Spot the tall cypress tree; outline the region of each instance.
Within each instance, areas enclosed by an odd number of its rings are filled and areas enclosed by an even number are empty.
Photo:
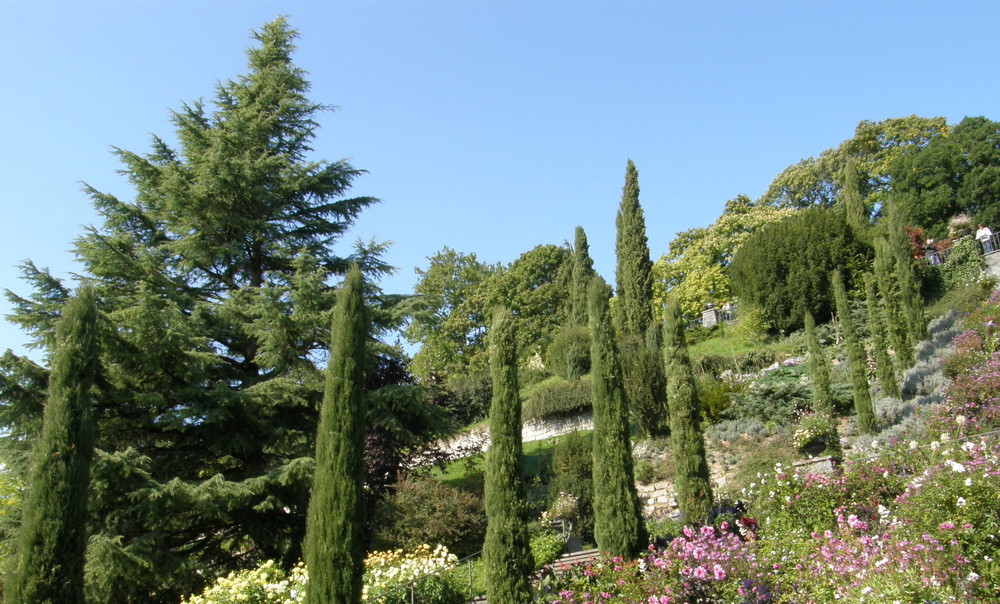
[[[847,352],[848,367],[851,377],[854,406],[857,417],[857,423],[859,434],[871,434],[875,433],[876,423],[872,400],[866,373],[866,358],[854,325],[843,279],[840,270],[834,270],[832,277],[837,312],[844,338]]]
[[[84,565],[87,540],[88,492],[94,444],[91,397],[99,366],[96,299],[93,289],[84,287],[68,301],[56,328],[55,347],[41,437],[35,445],[20,529],[15,571],[9,575],[5,585],[5,601],[12,604],[33,603],[84,603]]]
[[[632,161],[628,159],[620,204],[616,219],[616,287],[615,326],[620,334],[643,338],[652,319],[652,268],[643,211],[639,201],[638,173]]]
[[[899,375],[913,364],[915,352],[915,342],[911,341],[908,325],[901,301],[901,297],[894,269],[895,262],[888,241],[883,237],[877,237],[874,246],[875,250],[874,267],[878,290],[882,303],[883,322],[888,336],[888,341],[894,353],[895,374]]]
[[[364,480],[365,424],[364,382],[365,378],[365,342],[368,337],[369,326],[362,297],[361,271],[356,266],[348,272],[334,309],[330,340],[330,352],[316,441],[316,465],[306,524],[305,559],[310,574],[305,600],[311,604],[351,604],[361,601],[361,576],[364,569],[364,539],[365,503]]]
[[[347,274],[344,285],[338,294],[332,320],[330,354],[316,443],[316,466],[308,508],[304,554],[310,577],[307,588],[307,602],[311,604],[352,604],[361,601],[363,564],[363,530],[365,518],[364,475],[364,423],[366,411],[363,392],[366,342],[369,326],[362,298],[362,280],[359,268],[354,267]]]
[[[521,604],[532,600],[528,577],[533,567],[525,515],[525,490],[522,475],[521,406],[518,392],[516,326],[514,316],[507,309],[499,309],[495,312],[489,336],[490,348],[490,363],[493,392],[490,411],[490,445],[486,455],[484,502],[487,519],[487,528],[483,551],[483,558],[486,570],[487,600],[501,604]]]
[[[916,270],[913,251],[906,233],[903,215],[894,202],[887,202],[885,209],[887,216],[887,233],[890,250],[895,261],[895,275],[901,296],[910,342],[914,346],[927,337],[927,323],[923,308],[923,302],[920,293],[920,283]]]
[[[619,343],[625,388],[629,405],[644,431],[651,436],[664,436],[669,432],[665,393],[662,388],[662,367],[659,349],[650,350],[648,346],[658,344],[658,339],[647,339],[647,331],[652,323],[652,269],[643,211],[639,202],[638,172],[630,159],[627,163],[622,196],[616,219],[616,282],[617,294],[614,317]]]
[[[821,346],[816,331],[815,320],[810,312],[806,310],[804,318],[805,335],[809,360],[808,366],[813,389],[812,406],[813,412],[827,420],[831,430],[824,454],[837,456],[841,454],[839,433],[836,420],[831,390],[831,383],[830,366]]]
[[[855,237],[862,241],[868,241],[868,230],[869,224],[868,211],[861,193],[859,180],[853,159],[848,157],[841,174],[841,187],[838,197],[847,222],[854,231]]]
[[[596,275],[589,288],[589,321],[592,338],[591,367],[594,422],[593,438],[594,532],[598,547],[611,555],[627,556],[637,552],[646,539],[638,497],[635,488],[625,393],[621,380],[620,365],[609,310],[610,288]]]
[[[874,275],[866,272],[864,276],[866,296],[866,307],[872,346],[878,380],[882,393],[888,396],[899,397],[900,391],[892,358],[890,357],[888,347],[888,335],[883,313],[879,305]]]
[[[575,326],[586,326],[588,322],[587,297],[587,290],[591,279],[594,274],[593,262],[589,254],[589,246],[585,231],[582,226],[577,226],[575,230],[573,263],[571,277],[569,324]]]
[[[701,423],[701,410],[684,335],[685,324],[679,302],[671,297],[666,305],[663,344],[667,395],[670,412],[671,442],[675,471],[678,504],[688,522],[700,521],[712,504],[713,497]]]

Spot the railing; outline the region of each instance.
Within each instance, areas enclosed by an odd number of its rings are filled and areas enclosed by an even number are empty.
[[[944,263],[953,250],[954,244],[947,247],[933,252],[925,252],[924,259],[932,265],[939,265]],[[987,241],[977,241],[980,251],[985,255],[989,255],[1000,251],[1000,233],[992,235]],[[953,244],[961,240],[961,239],[954,241]]]

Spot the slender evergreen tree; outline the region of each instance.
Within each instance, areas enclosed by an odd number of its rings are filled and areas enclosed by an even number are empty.
[[[916,272],[913,251],[906,233],[903,216],[894,203],[887,201],[885,209],[887,216],[886,222],[891,253],[895,261],[895,276],[898,284],[910,342],[914,346],[927,337],[927,323],[923,308],[923,303],[920,293],[920,282]]]
[[[632,161],[628,159],[620,205],[616,218],[616,287],[615,326],[621,336],[626,334],[642,338],[652,319],[652,268],[643,211],[639,201],[638,173]]]
[[[870,241],[868,231],[869,224],[868,211],[861,193],[859,180],[853,158],[848,157],[841,174],[841,187],[838,198],[845,215],[846,221],[854,231],[855,236],[858,240],[866,242]]]
[[[810,312],[806,311],[804,318],[805,335],[809,360],[808,364],[813,391],[812,402],[812,411],[829,422],[830,431],[824,454],[837,456],[841,455],[840,441],[831,390],[831,379],[829,363],[820,344],[816,330],[815,320]]]
[[[483,551],[488,601],[503,604],[522,604],[531,601],[531,593],[528,577],[533,567],[526,521],[525,489],[522,478],[521,406],[518,391],[516,329],[515,319],[508,309],[497,309],[494,315],[489,336],[490,350],[490,364],[493,392],[490,410],[490,445],[486,455],[484,501],[487,518],[487,528]]]
[[[616,219],[616,281],[617,293],[614,316],[614,324],[617,332],[625,390],[631,411],[644,431],[651,436],[664,436],[669,433],[665,393],[663,389],[661,354],[659,349],[651,350],[648,346],[659,344],[658,338],[647,339],[647,332],[652,323],[652,269],[643,211],[639,202],[638,172],[630,159],[627,163],[622,196]]]
[[[363,564],[363,529],[365,520],[364,471],[365,406],[363,392],[366,342],[369,326],[363,302],[361,271],[355,266],[348,273],[338,296],[332,319],[330,352],[316,444],[316,466],[308,508],[304,552],[310,578],[307,587],[307,603],[312,604],[353,604],[361,601]]]
[[[635,488],[625,393],[621,380],[620,365],[609,310],[610,288],[596,275],[589,286],[589,321],[592,338],[591,367],[594,420],[593,440],[594,528],[595,540],[602,551],[615,555],[627,556],[636,553],[646,540],[646,536],[638,498]]]
[[[813,388],[812,407],[814,412],[832,417],[833,413],[833,406],[831,390],[831,378],[829,364],[821,346],[816,331],[815,320],[810,312],[806,311],[804,319],[806,344],[809,357],[809,370]]]
[[[883,394],[894,397],[901,396],[894,365],[888,349],[888,335],[883,313],[878,300],[875,278],[872,273],[865,273],[864,277],[866,292],[866,307],[876,372],[880,388]]]
[[[35,446],[23,509],[14,572],[8,575],[4,588],[5,601],[11,604],[35,603],[71,604],[84,602],[84,575],[88,512],[88,492],[94,445],[91,396],[99,366],[96,299],[92,289],[85,287],[68,301],[56,328],[55,347],[41,436]]]
[[[847,294],[842,275],[839,270],[834,270],[832,280],[838,316],[846,345],[848,367],[851,377],[854,406],[857,417],[857,426],[860,434],[874,434],[876,423],[872,399],[867,378],[866,357],[854,325],[850,310]]]
[[[877,289],[882,302],[883,321],[888,337],[889,344],[894,354],[893,359],[896,375],[900,375],[914,363],[915,343],[911,341],[909,329],[901,301],[901,297],[894,269],[895,262],[890,250],[888,241],[882,236],[875,239],[874,269],[877,283]]]
[[[587,297],[587,289],[594,273],[593,262],[589,254],[589,246],[585,231],[582,226],[577,226],[575,230],[573,262],[571,280],[569,323],[570,325],[586,327],[588,322]]]
[[[671,445],[674,462],[678,504],[688,523],[700,521],[711,506],[713,499],[701,421],[701,409],[684,335],[685,324],[679,302],[671,297],[666,304],[663,343],[667,396],[670,413]]]

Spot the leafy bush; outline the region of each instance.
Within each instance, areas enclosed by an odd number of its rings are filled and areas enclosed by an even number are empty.
[[[445,387],[446,394],[441,404],[451,412],[455,422],[460,425],[467,425],[485,419],[488,415],[492,397],[492,387],[491,378],[488,370],[481,370],[476,372],[454,376],[449,379]]]
[[[463,557],[480,550],[485,535],[486,519],[482,501],[479,497],[471,493],[444,485],[430,477],[410,477],[397,484],[395,492],[378,506],[375,512],[373,527],[373,548],[382,550],[413,549],[428,543],[441,544],[457,555]]]
[[[765,373],[759,380],[751,383],[743,392],[734,394],[733,403],[725,415],[732,419],[755,418],[780,425],[788,424],[797,414],[810,408],[812,393],[805,370],[803,365],[779,368]]]
[[[863,268],[865,258],[870,256],[870,248],[858,240],[840,212],[828,209],[816,208],[802,211],[780,221],[763,227],[751,235],[736,252],[730,267],[734,291],[740,302],[740,316],[749,304],[760,309],[770,329],[791,331],[802,326],[805,310],[811,311],[816,318],[829,316],[834,306],[829,274],[836,268],[844,269],[846,281],[853,282],[853,275]]]
[[[554,375],[528,389],[526,399],[522,409],[522,417],[523,421],[557,415],[563,415],[589,409],[592,405],[590,376],[588,375],[576,380],[570,381]]]
[[[219,579],[202,593],[183,600],[181,604],[235,604],[239,602],[250,602],[262,604],[302,604],[305,600],[305,588],[307,579],[306,568],[301,562],[286,574],[274,561],[268,560],[256,568],[232,573]]]
[[[550,509],[563,493],[571,495],[577,502],[575,517],[567,518],[573,522],[574,532],[586,541],[591,540],[593,533],[593,521],[592,434],[588,432],[576,432],[564,436],[553,451],[552,466],[552,478],[549,485]]]
[[[957,241],[952,245],[951,250],[941,268],[941,273],[944,286],[949,289],[975,284],[980,280],[984,263],[978,242],[973,237],[965,237]]]
[[[456,566],[457,557],[449,552],[446,547],[439,545],[433,548],[426,544],[421,544],[411,551],[397,550],[372,552],[366,557],[362,600],[390,604],[408,604],[413,601],[441,604],[462,604],[466,597],[456,574],[444,572]]]
[[[696,387],[701,405],[702,419],[706,424],[715,422],[721,419],[732,403],[732,396],[743,391],[743,385],[736,382],[719,380],[709,375],[705,375],[696,380]]]
[[[590,333],[588,327],[578,326],[566,326],[554,338],[548,348],[547,355],[549,368],[553,374],[568,380],[574,380],[590,372]]]

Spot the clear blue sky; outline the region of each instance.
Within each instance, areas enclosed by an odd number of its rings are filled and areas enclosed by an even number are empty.
[[[243,73],[250,30],[283,13],[301,33],[296,62],[311,74],[313,100],[341,107],[325,116],[315,146],[317,159],[347,159],[370,173],[357,181],[354,193],[381,197],[382,204],[366,211],[342,246],[344,253],[355,238],[394,241],[387,258],[400,271],[382,284],[389,292],[411,292],[417,267],[445,245],[490,261],[508,262],[539,243],[563,243],[579,224],[587,230],[598,271],[613,279],[615,217],[627,158],[637,163],[651,251],[658,258],[678,231],[712,223],[727,200],[741,193],[756,198],[783,168],[851,137],[857,122],[909,115],[944,116],[951,124],[970,114],[999,119],[999,2],[847,1],[503,1],[481,0],[429,1],[91,1],[1,0],[6,29],[0,40],[0,207],[0,287],[27,294],[15,265],[28,258],[62,276],[75,269],[70,242],[96,218],[79,183],[131,198],[109,147],[146,152],[151,133],[173,140],[167,112],[186,101],[212,98],[215,83]],[[21,351],[25,336],[7,323],[0,325],[0,348]]]

